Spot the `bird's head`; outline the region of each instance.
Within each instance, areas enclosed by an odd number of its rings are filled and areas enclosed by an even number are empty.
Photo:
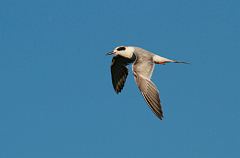
[[[123,56],[123,57],[131,59],[129,58],[132,58],[133,54],[135,50],[135,48],[134,47],[126,46],[121,46],[117,47],[112,51],[106,54],[109,55],[113,55],[111,54],[118,55]]]

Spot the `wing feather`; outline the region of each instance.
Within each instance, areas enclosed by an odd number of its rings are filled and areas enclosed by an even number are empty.
[[[116,93],[120,93],[123,88],[128,75],[128,70],[127,65],[133,62],[135,60],[131,59],[125,58],[121,56],[117,55],[118,56],[113,57],[111,67],[112,83],[114,89]]]
[[[135,75],[135,80],[139,89],[145,100],[149,106],[150,108],[157,117],[162,120],[163,116],[163,112],[161,106],[160,100],[159,93],[156,87],[153,82],[149,79],[140,75],[136,74]]]

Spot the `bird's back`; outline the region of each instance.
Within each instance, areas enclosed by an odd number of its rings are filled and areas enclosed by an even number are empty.
[[[154,54],[148,51],[141,48],[135,47],[135,49],[134,53],[136,57],[136,59],[133,65],[133,72],[141,75],[145,77],[150,79],[152,74],[153,68],[154,70],[154,65],[153,58]]]

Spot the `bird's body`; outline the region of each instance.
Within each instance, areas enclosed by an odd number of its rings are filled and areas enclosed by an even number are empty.
[[[118,93],[123,89],[128,73],[128,70],[127,65],[133,63],[132,68],[132,69],[134,76],[135,81],[139,89],[145,100],[151,109],[157,117],[161,119],[163,118],[163,114],[160,101],[159,94],[158,90],[154,83],[151,81],[151,77],[154,69],[155,64],[163,64],[171,62],[176,63],[184,63],[186,62],[181,62],[165,58],[148,51],[138,47],[133,47],[121,46],[116,48],[111,52],[107,55],[114,54],[116,55],[113,58],[111,67],[112,81],[113,86],[117,94]]]

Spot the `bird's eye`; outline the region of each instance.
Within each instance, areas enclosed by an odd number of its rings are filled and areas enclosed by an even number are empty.
[[[127,50],[126,49],[125,47],[119,47],[118,49],[117,47],[117,51]]]

